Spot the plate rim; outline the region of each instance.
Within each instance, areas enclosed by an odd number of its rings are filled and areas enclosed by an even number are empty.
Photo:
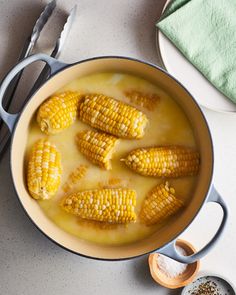
[[[164,61],[163,56],[163,49],[161,45],[161,38],[164,38],[164,34],[156,27],[155,41],[156,47],[156,51],[159,63],[159,66],[162,67],[162,68],[173,76],[175,77],[175,75],[169,71],[169,70]],[[195,95],[193,95],[191,89],[188,88],[188,90],[195,99],[200,106],[212,111],[225,114],[232,114],[232,115],[236,114],[236,109],[234,110],[226,110],[219,108],[215,108],[206,104],[200,103],[195,97]],[[167,0],[161,12],[161,16],[160,17],[162,16],[166,8],[171,1],[172,0]],[[183,83],[182,81],[179,82]],[[180,80],[178,79],[177,79],[178,81]]]

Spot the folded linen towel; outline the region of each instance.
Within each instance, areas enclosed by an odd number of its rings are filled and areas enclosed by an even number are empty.
[[[164,14],[157,24],[157,26],[162,32],[211,83],[229,98],[236,103],[236,0],[172,0],[168,6]]]

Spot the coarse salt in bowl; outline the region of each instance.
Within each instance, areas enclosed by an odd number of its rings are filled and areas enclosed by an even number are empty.
[[[176,261],[161,254],[156,253],[149,255],[149,266],[151,274],[154,280],[161,285],[168,288],[172,289],[179,288],[185,286],[191,282],[192,282],[196,275],[199,269],[200,262],[196,261],[195,263],[189,264],[183,264]],[[196,252],[195,248],[189,243],[186,241],[180,239],[176,241],[176,247],[179,252],[183,255],[191,255]]]
[[[184,273],[187,268],[187,264],[180,263],[166,256],[162,255],[158,255],[157,258],[157,263],[159,268],[162,273],[168,277],[173,278],[180,276],[183,272]],[[182,248],[178,246],[176,246],[176,248],[179,253],[183,255],[187,255],[186,251]]]

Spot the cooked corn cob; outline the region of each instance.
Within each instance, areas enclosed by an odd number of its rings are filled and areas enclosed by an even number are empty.
[[[136,204],[136,191],[129,189],[97,189],[74,193],[64,198],[61,204],[62,208],[69,213],[74,214],[84,219],[93,220],[101,222],[116,223],[128,223],[136,220],[136,215],[134,211]]]
[[[77,134],[76,140],[78,148],[79,148],[80,152],[86,156],[90,161],[99,166],[102,168],[109,170],[111,169],[111,161],[112,153],[114,152],[114,148],[117,143],[118,143],[119,139],[111,135],[104,133],[94,131],[90,130],[86,130]]]
[[[115,99],[102,94],[88,94],[83,98],[79,104],[79,116],[82,121],[92,126],[93,127],[122,138],[140,138],[144,136],[144,130],[146,126],[148,121],[146,115],[134,108],[122,102]]]
[[[144,93],[139,91],[133,90],[128,90],[124,92],[127,97],[129,98],[130,102],[147,109],[147,110],[152,111],[154,110],[157,104],[160,100],[160,98],[157,94],[153,93]]]
[[[174,196],[175,192],[173,188],[169,186],[168,182],[164,183],[166,184],[161,184],[152,189],[147,195],[143,203],[140,214],[140,221],[147,225],[152,225],[162,221],[174,214],[183,206],[183,202]]]
[[[78,107],[78,103],[80,96],[77,92],[66,91],[60,94],[52,96],[43,103],[40,107],[37,114],[37,121],[40,127],[41,131],[47,134],[54,134],[58,133],[67,128],[75,121],[77,113]]]
[[[124,160],[127,166],[136,172],[142,175],[147,176],[166,177],[170,177],[191,176],[197,174],[199,167],[199,153],[190,148],[174,146],[167,146],[165,147],[142,148],[131,151],[128,155]]]
[[[55,195],[57,191],[60,184],[62,171],[61,160],[61,155],[55,146],[55,145],[44,139],[41,139],[34,144],[32,151],[29,158],[28,168],[27,175],[27,182],[29,191],[32,197],[36,199],[48,199]]]

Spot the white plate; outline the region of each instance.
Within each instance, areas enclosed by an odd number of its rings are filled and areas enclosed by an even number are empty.
[[[180,52],[157,28],[156,35],[156,42],[158,55],[163,67],[173,76],[183,84],[189,91],[200,105],[215,111],[224,112],[236,112],[236,104],[232,103],[229,99],[216,89]],[[166,4],[163,10],[164,11]]]

